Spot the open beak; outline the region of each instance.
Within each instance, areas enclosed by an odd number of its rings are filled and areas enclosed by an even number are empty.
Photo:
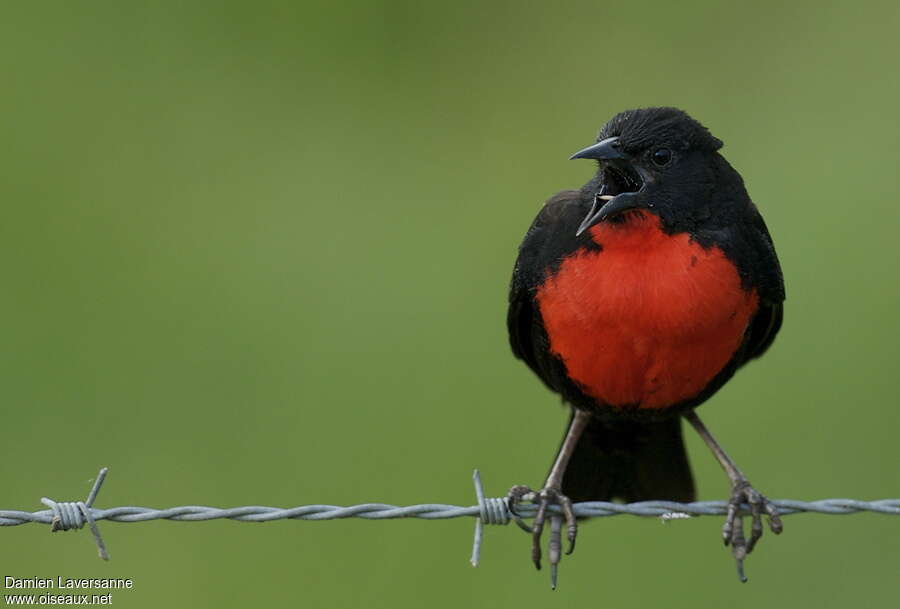
[[[608,218],[638,206],[637,195],[642,190],[646,180],[643,172],[631,162],[631,157],[621,150],[618,137],[607,138],[572,155],[571,159],[594,159],[602,162],[604,175],[601,189],[595,197],[590,211],[577,230],[576,237],[580,235],[591,226]]]

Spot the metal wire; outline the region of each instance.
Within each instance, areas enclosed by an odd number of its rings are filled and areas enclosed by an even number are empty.
[[[318,504],[284,508],[261,506],[245,506],[226,508],[203,506],[181,506],[161,509],[133,506],[126,506],[101,509],[92,506],[109,469],[102,468],[85,502],[57,502],[43,497],[41,501],[51,509],[32,512],[0,509],[0,526],[15,526],[30,523],[50,524],[52,531],[79,529],[86,523],[90,526],[101,557],[108,561],[108,554],[95,522],[103,520],[129,523],[156,520],[195,521],[226,519],[247,522],[265,522],[288,519],[303,520],[323,520],[358,518],[375,520],[405,518],[419,518],[432,520],[465,517],[477,517],[471,562],[477,567],[485,524],[508,524],[510,516],[505,498],[486,498],[477,469],[473,476],[478,504],[469,507],[434,503],[402,506],[380,503],[368,503],[349,506]],[[584,502],[573,505],[576,516],[586,518],[628,515],[660,518],[665,521],[707,515],[725,515],[727,507],[727,501],[705,501],[686,503],[663,501],[647,501],[627,504],[604,502]],[[837,498],[813,501],[783,500],[772,501],[782,515],[810,512],[835,515],[865,512],[900,516],[900,499],[884,499],[871,501]],[[536,507],[525,504],[516,508],[522,517],[532,517]],[[551,506],[549,511],[559,513],[557,506]]]

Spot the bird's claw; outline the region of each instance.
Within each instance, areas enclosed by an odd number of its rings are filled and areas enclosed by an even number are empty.
[[[536,492],[526,486],[519,485],[511,488],[507,495],[508,508],[515,522],[524,530],[532,535],[532,559],[536,568],[540,571],[542,554],[540,542],[549,507],[552,503],[560,507],[562,514],[550,514],[550,537],[548,547],[549,562],[551,569],[551,585],[555,590],[556,582],[557,566],[561,559],[562,541],[562,524],[565,519],[568,543],[570,544],[565,554],[571,554],[574,550],[577,533],[577,524],[571,500],[558,489],[549,487]],[[538,505],[532,526],[528,526],[517,512],[515,507],[523,501],[529,501]]]
[[[743,568],[743,562],[747,555],[752,552],[763,533],[762,515],[766,515],[771,531],[775,534],[781,534],[783,526],[779,513],[773,504],[763,495],[754,489],[745,478],[736,482],[733,486],[727,509],[726,518],[722,532],[724,544],[732,546],[732,553],[736,562],[739,579],[743,582],[747,581]],[[743,516],[740,511],[745,503],[750,509],[751,524],[749,541],[745,537],[743,527]]]
[[[533,533],[532,528],[521,518],[516,509],[517,505],[523,501],[532,501],[534,497],[534,491],[529,487],[525,485],[516,485],[509,490],[506,497],[507,508],[516,524],[527,533]]]

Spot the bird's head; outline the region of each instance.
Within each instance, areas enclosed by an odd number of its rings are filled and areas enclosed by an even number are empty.
[[[615,221],[628,211],[644,209],[660,216],[664,221],[676,215],[697,213],[707,209],[716,168],[722,160],[717,151],[723,145],[705,127],[684,112],[674,108],[661,107],[630,110],[619,113],[603,126],[596,143],[574,154],[571,159],[595,159],[600,163],[597,174],[587,187],[593,197],[593,206],[578,229],[577,235],[603,220]]]

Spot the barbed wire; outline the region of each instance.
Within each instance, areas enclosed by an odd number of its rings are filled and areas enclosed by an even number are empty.
[[[471,506],[462,506],[433,503],[402,506],[380,503],[369,503],[347,506],[316,504],[285,508],[262,506],[245,506],[226,508],[203,506],[181,506],[162,509],[134,506],[126,506],[101,509],[92,506],[109,471],[102,467],[85,501],[58,502],[45,497],[40,499],[49,509],[32,512],[0,509],[0,526],[15,526],[30,523],[50,524],[51,532],[80,529],[88,523],[101,558],[110,559],[96,523],[101,520],[128,523],[156,520],[199,521],[226,519],[244,522],[265,522],[288,519],[312,521],[357,518],[376,520],[406,518],[418,518],[432,520],[465,517],[477,517],[471,563],[477,567],[483,538],[483,527],[487,524],[508,524],[512,518],[505,498],[486,498],[478,469],[472,474],[478,504]],[[664,521],[690,518],[696,516],[725,515],[728,505],[726,501],[704,501],[685,503],[666,501],[647,501],[625,504],[597,501],[573,504],[575,515],[580,518],[589,518],[628,515],[659,518]],[[772,501],[782,515],[801,513],[817,513],[834,515],[867,512],[900,516],[900,499],[885,499],[870,501],[839,498],[812,501],[784,500]],[[525,504],[515,508],[521,517],[528,518],[534,515],[537,506]],[[551,506],[549,511],[560,514],[558,506]],[[749,506],[744,506],[741,511],[749,515]]]

